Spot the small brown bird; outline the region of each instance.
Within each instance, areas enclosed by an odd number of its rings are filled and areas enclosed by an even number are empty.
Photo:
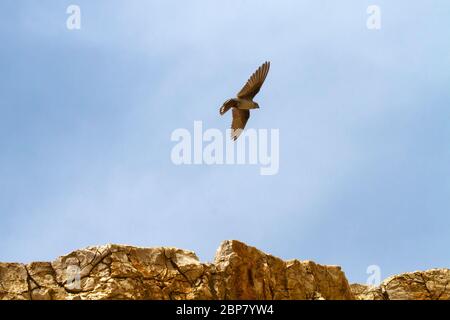
[[[255,71],[244,86],[237,95],[237,98],[233,98],[225,101],[220,110],[221,115],[225,114],[232,107],[232,118],[231,130],[232,128],[231,137],[235,141],[242,132],[250,116],[250,109],[255,109],[259,108],[258,103],[254,102],[253,99],[260,90],[265,80],[270,68],[270,62],[265,62]]]

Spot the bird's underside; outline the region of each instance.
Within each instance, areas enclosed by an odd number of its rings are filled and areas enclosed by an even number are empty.
[[[237,98],[228,99],[220,108],[220,114],[223,115],[230,109],[232,109],[231,139],[235,140],[240,136],[250,116],[250,109],[254,109],[259,108],[259,105],[253,101],[254,96],[258,93],[267,76],[270,66],[270,62],[266,62],[258,68],[252,75],[244,86],[237,95]]]

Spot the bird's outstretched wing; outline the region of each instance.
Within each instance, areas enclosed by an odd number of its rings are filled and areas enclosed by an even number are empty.
[[[250,112],[249,110],[245,110],[234,108],[232,110],[233,116],[231,128],[232,129],[231,133],[231,137],[234,141],[235,140],[239,137],[243,130],[250,116]]]
[[[261,87],[264,82],[269,71],[270,66],[270,62],[266,62],[258,68],[252,75],[244,86],[237,95],[238,98],[245,99],[252,99],[259,92]]]

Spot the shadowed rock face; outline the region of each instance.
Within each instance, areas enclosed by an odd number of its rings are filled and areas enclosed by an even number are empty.
[[[238,241],[224,241],[217,251],[214,263],[201,263],[193,252],[174,248],[143,248],[120,245],[108,245],[77,250],[52,262],[34,262],[29,264],[9,263],[0,263],[0,299],[338,299],[343,300],[356,299],[417,299],[449,299],[449,270],[432,270],[412,276],[401,275],[385,281],[380,287],[372,288],[360,285],[350,285],[340,267],[336,266],[323,266],[310,261],[284,261]]]

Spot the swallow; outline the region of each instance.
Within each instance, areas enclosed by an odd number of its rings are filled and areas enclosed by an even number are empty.
[[[253,100],[260,90],[268,74],[271,63],[266,61],[253,73],[246,83],[238,93],[236,98],[229,99],[224,102],[219,111],[221,115],[225,114],[229,109],[232,109],[231,139],[235,141],[241,134],[250,116],[250,109],[259,109],[259,104]]]

